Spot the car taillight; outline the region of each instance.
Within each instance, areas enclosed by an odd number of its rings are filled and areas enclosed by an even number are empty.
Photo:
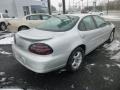
[[[48,55],[52,53],[53,53],[53,49],[49,46],[47,44],[41,43],[37,43],[30,45],[29,50],[30,52],[41,55]]]

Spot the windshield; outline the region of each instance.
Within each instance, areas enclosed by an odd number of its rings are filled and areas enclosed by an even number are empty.
[[[51,31],[60,32],[69,30],[74,27],[77,22],[79,19],[79,17],[75,16],[60,15],[59,15],[55,16],[54,16],[44,22],[35,28],[38,28],[36,29]]]

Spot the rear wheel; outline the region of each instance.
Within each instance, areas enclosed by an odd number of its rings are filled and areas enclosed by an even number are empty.
[[[26,26],[21,26],[23,27],[19,27],[18,31],[27,30],[30,28]]]
[[[0,30],[4,31],[8,28],[7,27],[5,23],[0,23]]]
[[[112,31],[108,40],[106,41],[109,43],[110,43],[114,40],[114,36],[115,32],[113,31]]]
[[[69,57],[67,64],[67,67],[66,67],[68,71],[74,72],[78,70],[79,70],[79,69],[84,57],[84,50],[80,47],[77,48],[73,51]]]

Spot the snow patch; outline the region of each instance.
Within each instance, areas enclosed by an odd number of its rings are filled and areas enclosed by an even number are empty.
[[[105,15],[102,17],[104,18],[111,21],[120,21],[120,17],[117,16]]]
[[[62,69],[57,73],[61,74],[62,72],[66,72],[68,70],[64,69]]]
[[[74,84],[72,84],[71,87],[73,90],[75,88]]]
[[[9,77],[8,80],[12,81],[16,78],[13,77]]]
[[[114,80],[109,77],[104,76],[103,79],[106,81],[114,82]]]
[[[106,80],[109,80],[111,78],[107,77],[103,77],[105,81]]]
[[[114,80],[112,79],[109,80],[112,82],[114,82]]]
[[[111,59],[113,59],[119,61],[120,61],[120,52],[118,52],[118,53],[111,57]]]
[[[115,40],[110,44],[106,44],[102,47],[106,48],[106,50],[115,51],[120,50],[120,41],[116,40]]]
[[[117,65],[119,69],[120,68],[120,64],[116,64],[116,67]]]
[[[11,55],[12,53],[7,52],[0,48],[0,54]]]
[[[93,66],[95,66],[94,62],[93,64],[90,64],[85,67],[87,69],[89,73],[92,73],[92,70],[91,70]]]
[[[7,87],[5,88],[1,88],[0,90],[23,90],[25,89],[20,89],[16,87]],[[27,90],[28,90],[28,89],[27,88]]]
[[[12,43],[14,40],[13,35],[14,37],[14,33],[9,33],[11,34],[8,34],[0,36],[0,44],[4,45],[7,44],[12,44]]]
[[[14,40],[14,38],[12,37],[7,37],[5,38],[0,40],[0,45],[12,44],[12,43]]]
[[[86,86],[86,90],[89,90],[88,86],[87,88]]]
[[[4,77],[1,79],[0,80],[1,83],[6,81],[6,78]]]
[[[4,54],[8,55],[13,54],[5,51],[0,51],[0,54]]]
[[[95,66],[95,64],[90,64],[90,66]]]
[[[5,72],[0,72],[0,76],[4,76],[5,74]]]
[[[106,67],[109,68],[112,66],[110,64],[106,64]]]

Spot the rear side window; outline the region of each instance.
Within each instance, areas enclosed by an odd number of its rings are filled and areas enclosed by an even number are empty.
[[[94,19],[96,23],[98,28],[101,27],[107,26],[105,25],[107,24],[105,20],[98,16],[93,16]]]
[[[41,19],[40,15],[30,15],[32,16],[28,16],[27,15],[26,20],[41,20]]]
[[[91,30],[96,29],[96,26],[92,17],[90,16],[86,16],[88,17],[85,17],[82,21],[84,24],[86,28],[86,30]]]

